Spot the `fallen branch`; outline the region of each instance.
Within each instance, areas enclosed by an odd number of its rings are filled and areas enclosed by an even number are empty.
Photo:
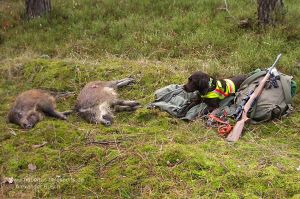
[[[40,144],[32,145],[32,148],[39,148],[45,146],[48,142],[45,141]]]
[[[121,156],[120,154],[110,160],[106,162],[101,166],[104,167],[105,167],[112,162]]]
[[[121,140],[117,140],[113,141],[91,141],[86,143],[89,144],[96,144],[105,145],[109,145],[118,144],[122,142]]]

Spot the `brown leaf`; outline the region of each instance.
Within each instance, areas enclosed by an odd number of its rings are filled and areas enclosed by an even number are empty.
[[[43,143],[35,145],[32,145],[32,148],[38,148],[42,147],[48,143],[45,141]]]
[[[32,171],[36,170],[37,166],[36,168],[36,165],[32,164],[28,164],[28,169]]]

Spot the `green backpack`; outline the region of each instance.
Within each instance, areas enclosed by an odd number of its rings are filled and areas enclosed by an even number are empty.
[[[262,93],[259,97],[256,102],[248,113],[248,117],[251,118],[251,123],[258,123],[265,122],[271,120],[275,118],[280,118],[287,115],[293,111],[292,102],[292,98],[296,92],[296,82],[291,79],[294,77],[280,73],[279,74],[279,79],[275,80],[278,86],[276,89],[274,86],[270,88],[265,87]],[[236,94],[235,100],[234,104],[238,106],[247,95],[258,86],[261,79],[266,75],[266,71],[257,70],[244,81]]]

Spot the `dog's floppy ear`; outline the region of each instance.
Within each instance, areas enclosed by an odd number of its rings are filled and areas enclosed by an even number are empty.
[[[209,81],[210,81],[208,76],[204,76],[199,80],[199,84],[198,87],[201,94],[204,94],[208,91],[209,87]]]
[[[205,76],[199,80],[199,88],[201,89],[199,89],[201,92],[201,94],[206,94],[206,93],[211,91],[215,89],[216,81],[216,79],[210,76]]]

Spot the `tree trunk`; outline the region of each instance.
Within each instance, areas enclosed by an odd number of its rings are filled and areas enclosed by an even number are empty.
[[[51,4],[50,0],[27,0],[25,1],[26,5],[26,14],[28,18],[32,18],[39,17],[51,11]]]
[[[284,7],[283,0],[257,0],[258,6],[257,10],[258,16],[258,23],[263,26],[270,25],[275,25],[276,21],[283,18],[283,9]]]

